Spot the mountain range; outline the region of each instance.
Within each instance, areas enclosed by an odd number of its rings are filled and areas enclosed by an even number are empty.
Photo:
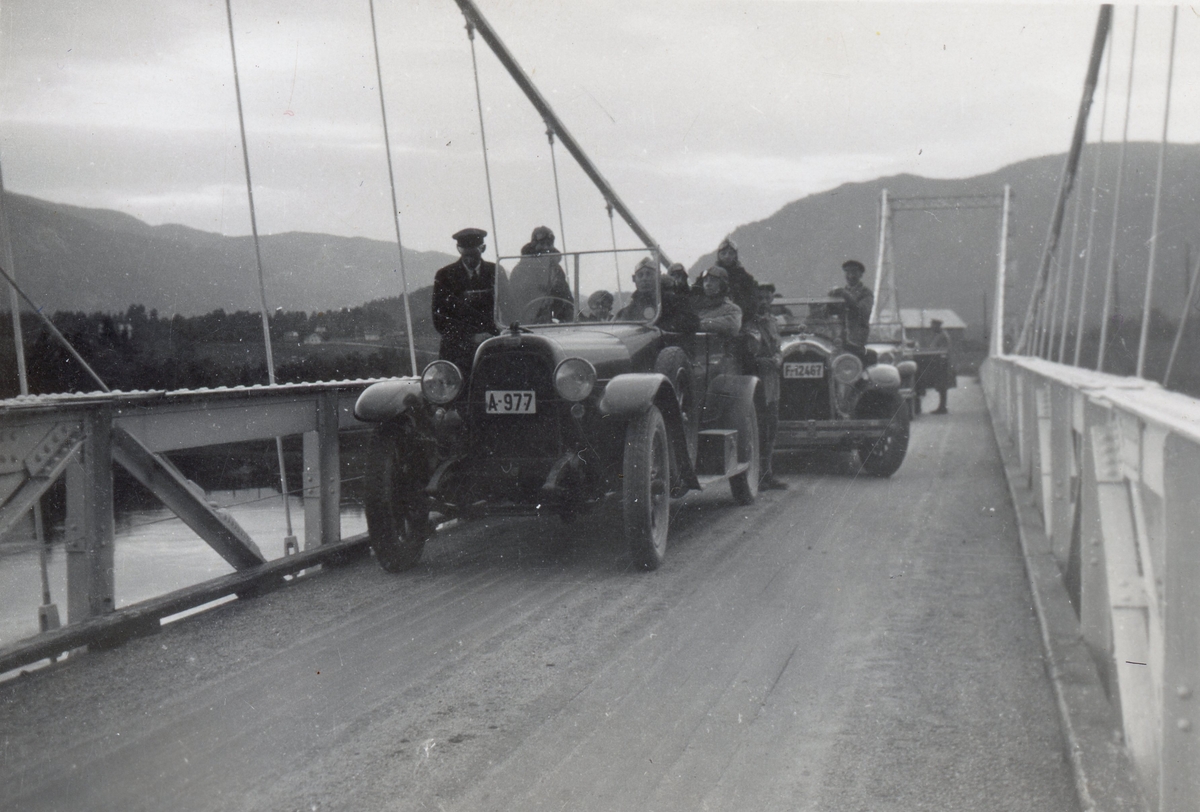
[[[229,237],[177,225],[151,226],[123,213],[72,206],[10,193],[5,196],[19,283],[45,311],[123,312],[134,302],[168,315],[258,309],[258,294],[253,242],[249,236]],[[842,282],[840,264],[847,258],[859,258],[873,272],[877,250],[879,198],[885,188],[891,197],[999,194],[1007,183],[1013,191],[1009,251],[1009,320],[1019,325],[1040,259],[1064,161],[1062,154],[1023,160],[987,174],[961,179],[932,179],[905,174],[845,185],[793,201],[763,220],[739,226],[731,234],[746,268],[761,281],[772,281],[787,295],[819,295]],[[1000,218],[997,210],[976,209],[959,211],[898,211],[893,220],[896,274],[901,306],[953,309],[969,324],[968,335],[982,336],[986,305],[993,297]],[[401,287],[393,242],[306,233],[286,233],[261,237],[265,281],[271,306],[310,312],[350,307],[399,294]],[[1186,287],[1186,264],[1200,238],[1200,145],[1172,144],[1167,151],[1156,266],[1155,303],[1168,317],[1177,318]],[[1132,142],[1127,148],[1116,253],[1120,313],[1140,313],[1145,280],[1158,145]],[[1119,145],[1086,148],[1073,197],[1084,202],[1077,252],[1085,245],[1095,160],[1100,159],[1098,203],[1092,255],[1089,313],[1099,311],[1103,275],[1108,258],[1112,201]],[[430,285],[436,269],[454,259],[448,253],[405,249],[405,265],[411,290]],[[1073,202],[1064,224],[1062,257],[1069,256],[1074,220]],[[692,265],[693,277],[715,260],[710,253]]]
[[[123,312],[133,303],[166,314],[197,315],[217,309],[258,311],[259,298],[253,240],[248,236],[230,237],[172,224],[153,226],[120,212],[71,206],[10,193],[5,196],[18,282],[31,299],[46,311]],[[395,244],[385,241],[307,233],[285,233],[260,237],[265,283],[271,306],[290,311],[314,312],[357,306],[371,300],[399,295],[402,288]],[[431,285],[436,269],[456,259],[447,253],[405,249],[404,258],[410,289]]]
[[[1012,188],[1008,278],[1008,322],[1018,331],[1043,249],[1065,159],[1061,154],[1020,161],[988,174],[962,179],[930,179],[907,174],[845,185],[791,202],[768,218],[738,227],[731,233],[744,266],[761,281],[770,281],[788,295],[821,295],[843,282],[840,264],[849,257],[861,260],[868,268],[867,284],[873,283],[877,249],[880,195],[886,188],[890,197],[984,195],[1000,195],[1006,183]],[[1001,214],[997,209],[893,212],[893,239],[897,286],[901,307],[951,308],[968,324],[968,336],[982,337],[985,302],[993,302]],[[1154,305],[1172,319],[1178,319],[1187,289],[1186,264],[1200,255],[1200,192],[1200,145],[1171,144],[1167,150],[1157,249]],[[1147,270],[1158,144],[1130,143],[1126,150],[1116,248],[1119,313],[1140,316]],[[1076,247],[1077,257],[1085,248],[1095,161],[1099,155],[1100,167],[1087,311],[1094,316],[1100,309],[1110,240],[1114,189],[1120,144],[1086,147],[1063,225],[1061,257],[1069,260],[1076,198],[1084,201]],[[715,262],[716,237],[713,253],[700,258],[691,269],[693,276]],[[1075,269],[1076,292],[1085,263],[1078,258]]]

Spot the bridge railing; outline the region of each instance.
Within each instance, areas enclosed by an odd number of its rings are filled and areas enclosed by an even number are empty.
[[[0,535],[16,525],[60,476],[66,481],[65,543],[67,588],[66,627],[0,648],[0,673],[97,639],[121,637],[111,616],[123,613],[155,628],[161,617],[223,595],[255,591],[263,578],[279,578],[325,559],[342,547],[339,503],[341,495],[339,431],[367,428],[353,417],[353,402],[371,380],[163,392],[103,393],[30,396],[0,401]],[[203,491],[176,468],[163,452],[296,435],[303,436],[304,547],[292,563],[267,562],[257,545],[229,514],[210,504]],[[137,606],[115,612],[113,463],[122,465],[235,569],[235,574],[158,600],[154,607]]]
[[[1148,381],[1099,373],[1028,357],[1002,356],[988,359],[981,375],[994,423],[1015,447],[1020,463],[1020,475],[1031,490],[1055,559],[1112,704],[1119,707],[1125,741],[1152,809],[1200,809],[1200,576],[1200,402]]]

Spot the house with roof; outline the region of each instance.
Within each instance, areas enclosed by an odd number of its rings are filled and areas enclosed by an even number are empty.
[[[954,346],[961,346],[967,325],[953,310],[938,308],[900,308],[900,315],[905,331],[906,338],[911,341],[915,340],[920,347],[928,347],[932,336],[932,321],[939,319],[942,323],[942,329],[948,333]]]

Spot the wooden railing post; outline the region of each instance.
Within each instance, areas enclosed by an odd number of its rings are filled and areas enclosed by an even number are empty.
[[[340,542],[340,456],[338,432],[339,419],[337,391],[319,393],[316,400],[317,430],[303,433],[304,469],[303,488],[305,519],[305,549],[314,549],[320,545]]]
[[[88,409],[83,419],[84,441],[75,460],[66,471],[67,503],[66,535],[68,598],[68,622],[73,623],[111,612],[115,609],[113,572],[114,564],[113,541],[114,532],[111,437],[112,427],[112,409],[109,405]]]

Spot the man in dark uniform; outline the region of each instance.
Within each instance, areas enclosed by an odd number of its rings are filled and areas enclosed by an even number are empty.
[[[948,389],[956,386],[954,367],[952,359],[952,346],[949,335],[943,329],[943,321],[938,319],[931,319],[931,333],[930,348],[936,350],[945,350],[945,358],[936,381],[936,388],[939,394],[939,405],[933,414],[948,414],[947,403]]]
[[[846,340],[848,348],[863,357],[869,333],[869,322],[873,305],[873,293],[861,281],[865,271],[864,265],[856,260],[847,260],[842,266],[846,281],[845,285],[830,291],[830,297],[840,297],[846,304]]]
[[[765,405],[760,424],[761,461],[760,474],[760,488],[768,490],[784,490],[788,488],[788,484],[775,476],[773,469],[773,456],[779,421],[779,404],[781,388],[780,374],[782,366],[781,337],[771,307],[776,291],[774,284],[767,283],[758,286],[758,313],[748,330],[758,338],[757,364],[756,373],[762,382]]]
[[[467,228],[453,234],[461,259],[436,271],[432,297],[432,314],[434,327],[442,336],[439,351],[439,358],[453,362],[463,373],[464,377],[469,375],[476,349],[486,338],[499,333],[495,320],[496,266],[482,259],[487,232],[477,228]],[[501,270],[501,281],[506,280]]]

